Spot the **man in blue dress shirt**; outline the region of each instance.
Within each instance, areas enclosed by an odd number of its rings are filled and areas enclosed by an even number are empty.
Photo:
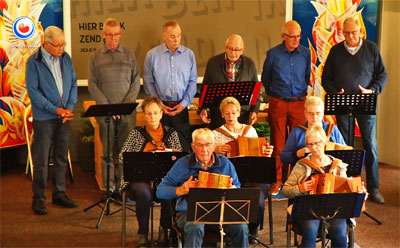
[[[161,121],[163,125],[175,128],[177,131],[184,151],[190,150],[190,131],[188,110],[187,108],[192,102],[197,89],[197,71],[194,53],[187,47],[180,45],[181,39],[181,29],[178,23],[174,21],[168,21],[163,26],[163,32],[162,36],[165,43],[153,48],[147,53],[144,65],[143,77],[145,90],[148,95],[159,97],[163,102],[163,117]]]
[[[280,154],[285,144],[285,138],[288,126],[290,131],[296,126],[305,122],[304,109],[304,104],[310,79],[311,56],[308,48],[300,45],[301,31],[300,25],[295,21],[289,21],[284,24],[282,34],[283,43],[269,50],[263,67],[262,77],[262,81],[269,97],[269,102],[268,119],[271,131],[271,144],[275,147],[273,155],[276,159],[277,177],[277,183],[272,186],[271,190],[274,195],[278,193],[282,183],[282,163],[280,159]]]

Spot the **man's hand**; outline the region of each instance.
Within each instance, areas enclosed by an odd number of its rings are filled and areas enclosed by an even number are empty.
[[[170,112],[172,112],[172,108],[169,107],[165,105],[163,105],[162,110],[164,114],[170,115]]]
[[[300,158],[304,157],[306,153],[310,153],[310,152],[309,148],[305,147],[303,148],[302,148],[298,150],[297,151],[296,153],[298,158]]]
[[[344,93],[344,89],[342,88],[340,92],[337,93],[342,94]]]
[[[201,109],[200,116],[199,114],[201,120],[205,123],[208,124],[212,121],[211,120],[208,116],[207,109],[203,109],[202,111]]]
[[[176,188],[176,195],[179,196],[185,195],[189,193],[190,188],[194,188],[197,187],[198,183],[198,181],[196,181],[192,178],[194,177],[192,175],[183,185]]]
[[[237,188],[236,185],[233,185],[233,179],[231,176],[229,182],[229,187],[228,188],[232,189],[233,188]]]
[[[265,147],[263,144],[262,149],[262,154],[266,155],[267,157],[271,157],[272,155],[274,146],[273,146],[269,144],[268,143]]]
[[[310,180],[306,181],[301,184],[299,184],[299,188],[301,192],[307,192],[313,190],[314,187],[313,187],[315,183],[313,180]]]
[[[59,118],[61,118],[63,123],[67,123],[66,122],[73,119],[73,115],[72,110],[69,109],[57,108],[56,113],[57,114]]]
[[[361,93],[366,94],[370,93],[374,93],[372,89],[367,89],[363,87],[359,84],[358,86],[361,91]]]
[[[184,107],[182,105],[178,104],[173,108],[171,110],[170,115],[173,116],[180,114],[184,109]]]
[[[121,116],[119,115],[114,115],[112,116],[114,120],[119,119],[121,119]]]
[[[251,112],[249,116],[249,125],[253,125],[257,120],[257,113],[255,112]]]

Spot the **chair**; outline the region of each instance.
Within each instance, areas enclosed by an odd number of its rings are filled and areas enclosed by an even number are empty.
[[[23,118],[24,124],[24,130],[25,134],[28,153],[25,174],[28,174],[30,168],[31,173],[31,177],[33,181],[33,162],[31,149],[33,134],[33,130],[32,126],[33,120],[31,108],[31,104],[25,109]],[[73,181],[73,172],[71,160],[70,156],[70,152],[68,149],[68,160],[70,176],[72,183]],[[51,163],[48,165],[52,165]]]

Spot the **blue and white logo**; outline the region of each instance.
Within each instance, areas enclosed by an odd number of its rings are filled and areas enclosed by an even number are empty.
[[[16,19],[13,24],[12,29],[15,36],[20,39],[23,40],[29,39],[34,34],[35,30],[35,25],[32,19],[28,17],[24,16],[23,16]]]

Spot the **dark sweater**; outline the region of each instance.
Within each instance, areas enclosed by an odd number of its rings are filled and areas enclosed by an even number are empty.
[[[332,47],[325,64],[322,76],[322,85],[327,93],[337,93],[343,88],[345,93],[353,94],[362,93],[358,87],[359,84],[366,89],[373,89],[376,94],[380,94],[383,88],[386,83],[387,75],[380,53],[375,43],[364,39],[362,45],[359,50],[355,55],[351,55],[344,46],[344,41]]]

